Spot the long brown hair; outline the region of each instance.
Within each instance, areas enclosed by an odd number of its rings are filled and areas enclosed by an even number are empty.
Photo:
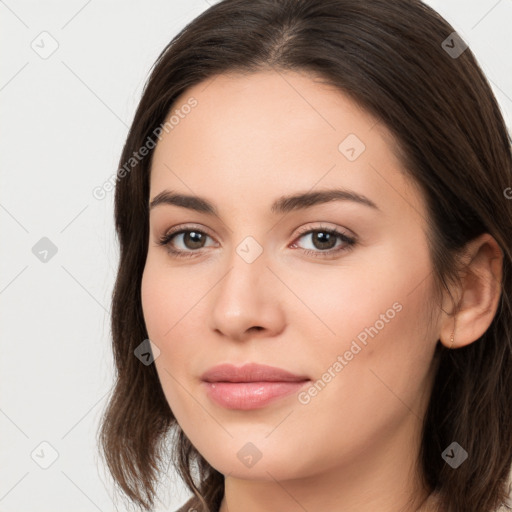
[[[154,364],[146,366],[134,355],[135,348],[148,338],[142,313],[140,287],[148,248],[149,222],[149,181],[152,151],[126,171],[126,162],[158,132],[178,97],[187,88],[215,75],[230,72],[250,73],[262,70],[291,70],[311,73],[332,84],[381,121],[394,135],[406,174],[420,186],[428,204],[429,242],[437,290],[457,280],[457,252],[478,235],[488,232],[496,239],[504,255],[499,309],[481,340],[451,351],[438,342],[439,365],[423,427],[420,461],[426,486],[441,491],[448,512],[480,512],[493,510],[506,497],[506,483],[512,463],[512,310],[511,306],[512,284],[512,171],[511,140],[495,97],[471,50],[465,47],[450,24],[420,0],[224,0],[206,10],[179,32],[158,57],[147,82],[121,156],[115,195],[115,224],[120,246],[120,259],[113,297],[111,325],[114,357],[117,372],[115,385],[97,437],[107,464],[119,488],[134,504],[147,511],[153,507],[157,482],[170,458],[189,489],[199,498],[205,510],[216,511],[224,493],[224,476],[209,465],[192,445],[178,425],[165,398]],[[455,440],[469,453],[470,459],[454,471],[440,455]]]

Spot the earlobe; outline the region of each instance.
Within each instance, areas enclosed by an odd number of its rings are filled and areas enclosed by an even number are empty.
[[[446,317],[443,322],[439,339],[447,348],[454,349],[468,345],[479,339],[487,330],[491,324],[497,311],[502,289],[503,254],[496,240],[489,233],[484,233],[467,244],[464,254],[465,267],[462,271],[460,285],[458,292],[460,298],[457,307],[452,314]]]

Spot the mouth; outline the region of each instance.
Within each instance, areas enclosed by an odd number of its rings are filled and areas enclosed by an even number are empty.
[[[298,392],[312,380],[306,376],[294,374],[284,369],[265,365],[251,363],[240,367],[228,364],[219,365],[210,369],[202,375],[202,385],[206,388],[206,392],[209,398],[218,405],[230,409],[247,410],[261,408],[281,398],[287,397]]]

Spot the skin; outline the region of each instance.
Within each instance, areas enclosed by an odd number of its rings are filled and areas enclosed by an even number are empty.
[[[218,207],[218,217],[171,205],[159,205],[151,210],[149,245],[141,292],[144,316],[149,337],[161,352],[154,362],[167,400],[183,431],[210,465],[225,475],[225,493],[220,512],[257,512],[338,510],[347,512],[435,510],[420,484],[417,464],[421,425],[433,382],[434,350],[438,341],[454,348],[473,342],[488,328],[495,313],[500,292],[501,254],[493,238],[485,234],[468,246],[466,261],[471,272],[453,292],[461,304],[457,314],[448,300],[431,312],[427,305],[434,303],[433,275],[426,236],[426,210],[422,193],[405,175],[394,152],[393,139],[385,127],[339,91],[304,73],[264,71],[248,75],[222,75],[187,89],[175,103],[177,109],[193,96],[199,104],[159,141],[152,159],[150,200],[165,189],[206,198]],[[227,410],[211,401],[205,393],[199,376],[214,364],[255,362],[277,366],[318,381],[364,329],[374,325],[396,302],[402,307],[361,349],[306,405],[294,394],[254,411]],[[282,195],[341,187],[348,188],[371,199],[380,210],[350,201],[333,201],[283,215],[270,213],[270,204]],[[201,246],[179,235],[171,242],[176,250],[196,251],[194,258],[176,258],[156,242],[174,226],[183,225],[190,230],[201,229],[208,235]],[[311,233],[298,236],[299,228],[333,228],[358,238],[352,249],[333,253],[344,241],[322,248]],[[348,134],[355,134],[367,148],[352,162],[337,148]],[[247,236],[252,236],[264,252],[249,264],[235,250]],[[260,461],[248,468],[236,455],[250,441],[261,453]],[[320,257],[330,249],[331,257]],[[309,249],[319,256],[304,254]]]

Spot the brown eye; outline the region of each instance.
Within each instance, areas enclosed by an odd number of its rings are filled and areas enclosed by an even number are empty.
[[[319,227],[321,228],[307,230],[303,231],[296,240],[308,237],[311,241],[314,250],[302,248],[304,254],[321,257],[330,257],[334,254],[352,249],[356,243],[356,239],[348,236],[334,229]],[[298,247],[296,241],[291,247]],[[342,242],[336,246],[338,239]]]
[[[334,234],[329,232],[323,231],[312,231],[312,241],[314,246],[318,249],[322,250],[331,249],[335,247],[338,237]]]
[[[173,238],[182,234],[184,235],[182,240],[184,245],[189,249],[198,249],[202,247],[204,243],[206,235],[199,231],[184,231],[184,232],[173,235],[172,239]]]
[[[211,237],[202,231],[197,229],[181,229],[165,234],[158,242],[159,245],[166,246],[169,253],[178,257],[183,257],[196,256],[200,249],[204,248],[205,246],[206,239]],[[182,245],[185,248],[176,248],[175,246],[177,243]]]

